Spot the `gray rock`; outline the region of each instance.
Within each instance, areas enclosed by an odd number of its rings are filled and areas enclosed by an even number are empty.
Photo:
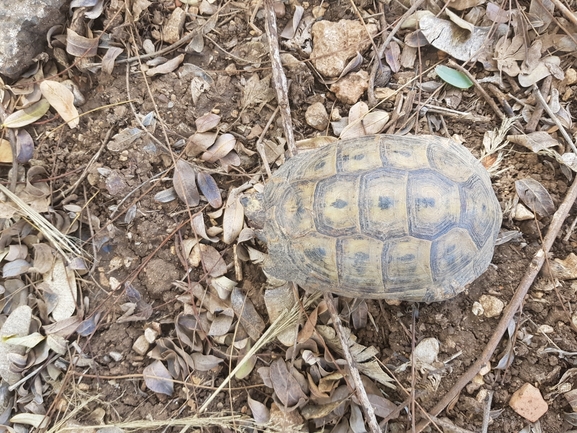
[[[24,0],[20,1],[0,1],[0,17],[2,17],[2,32],[0,32],[0,73],[10,78],[16,78],[32,64],[34,57],[41,53],[46,46],[46,33],[52,26],[64,23],[68,2],[64,0]]]

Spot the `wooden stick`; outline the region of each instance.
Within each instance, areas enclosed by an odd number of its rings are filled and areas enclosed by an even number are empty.
[[[478,373],[485,364],[489,361],[502,338],[510,322],[521,308],[525,297],[534,280],[539,272],[561,228],[564,221],[577,197],[577,178],[576,176],[564,200],[552,218],[547,234],[544,238],[542,248],[536,252],[523,278],[520,282],[513,297],[505,309],[497,327],[479,358],[459,379],[455,384],[429,412],[436,416],[444,409]],[[417,426],[415,432],[420,432],[429,424],[429,420],[422,420]]]
[[[374,410],[369,400],[358,370],[350,352],[348,341],[345,337],[341,321],[337,311],[333,303],[333,299],[331,293],[325,293],[324,298],[334,326],[340,341],[344,355],[349,367],[351,378],[355,387],[354,391],[356,396],[359,400],[361,408],[364,414],[371,433],[381,433],[381,430],[375,416]]]
[[[281,114],[289,155],[293,156],[297,151],[294,138],[290,106],[288,96],[288,83],[282,67],[279,51],[278,38],[278,34],[275,14],[272,0],[264,0],[265,20],[266,24],[265,27],[269,44],[273,81],[274,86],[277,93],[277,99]]]

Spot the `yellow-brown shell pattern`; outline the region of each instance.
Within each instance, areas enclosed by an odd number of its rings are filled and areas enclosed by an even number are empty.
[[[492,258],[495,242],[501,223],[501,210],[487,173],[480,163],[462,146],[449,139],[432,136],[406,136],[378,135],[339,141],[317,150],[301,154],[287,161],[274,175],[264,189],[264,204],[267,217],[264,230],[269,250],[269,258],[265,264],[265,271],[278,278],[296,282],[306,289],[328,291],[350,297],[379,298],[430,302],[451,298],[486,270]]]

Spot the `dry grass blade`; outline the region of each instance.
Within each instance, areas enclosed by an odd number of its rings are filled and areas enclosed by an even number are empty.
[[[4,193],[7,197],[15,203],[21,211],[24,217],[40,231],[51,243],[58,252],[69,261],[78,256],[83,257],[86,253],[79,247],[68,237],[64,235],[58,230],[48,221],[41,215],[21,200],[18,196],[2,185],[0,183],[0,192]],[[70,254],[74,255],[76,257],[70,257]]]
[[[198,411],[199,414],[205,411],[211,403],[230,381],[249,359],[253,356],[264,346],[269,343],[273,342],[276,337],[292,327],[296,326],[301,313],[301,306],[298,302],[289,310],[284,311],[269,327],[249,351],[245,354],[243,358],[224,380],[222,383],[203,404]],[[321,297],[321,293],[316,293],[309,298],[305,304],[305,308],[309,306]]]

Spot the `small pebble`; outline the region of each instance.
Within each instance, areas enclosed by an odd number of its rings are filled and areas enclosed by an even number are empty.
[[[544,400],[539,390],[529,383],[525,383],[521,388],[514,393],[509,402],[509,404],[514,411],[529,421],[534,423],[543,415],[548,411],[548,405]]]
[[[504,303],[499,299],[493,296],[489,295],[482,295],[479,300],[479,302],[483,308],[485,317],[490,318],[499,316],[502,312],[504,308]]]
[[[515,220],[520,221],[531,220],[535,218],[534,214],[522,204],[518,203],[515,207],[512,213],[512,216]]]
[[[110,350],[109,355],[114,361],[118,362],[122,360],[123,359],[123,355],[119,352],[113,351],[111,351]]]
[[[331,92],[335,93],[336,98],[343,103],[353,105],[359,100],[361,96],[368,88],[369,76],[367,72],[363,70],[349,74],[339,80],[335,83],[331,85],[330,90]]]
[[[307,124],[312,127],[320,131],[326,130],[329,122],[329,117],[326,109],[324,105],[320,102],[316,102],[308,107],[305,114],[305,119]]]
[[[144,335],[140,335],[134,343],[132,347],[133,350],[140,355],[145,355],[147,352],[150,346]]]

